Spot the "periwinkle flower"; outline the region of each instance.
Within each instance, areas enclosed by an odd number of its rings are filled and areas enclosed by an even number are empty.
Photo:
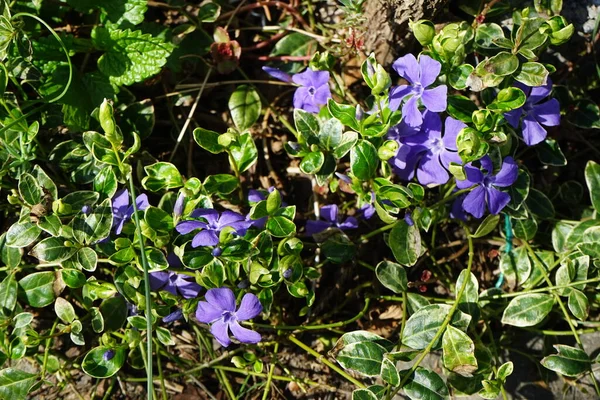
[[[150,286],[153,291],[164,290],[174,295],[180,295],[184,298],[189,299],[197,297],[202,289],[202,287],[195,282],[193,277],[186,275],[177,273],[170,271],[157,271],[149,274]]]
[[[174,205],[173,212],[173,213],[176,217],[180,217],[182,215],[184,208],[184,202],[185,198],[184,193],[180,193]]]
[[[168,323],[173,322],[175,321],[183,318],[183,313],[181,309],[176,309],[176,310],[163,318],[163,322]]]
[[[463,164],[457,152],[456,140],[459,133],[467,125],[451,117],[446,118],[444,126],[444,132],[443,136],[441,119],[438,114],[426,111],[423,116],[423,123],[417,134],[412,127],[402,123],[391,129],[388,135],[391,139],[396,139],[401,145],[396,156],[392,161],[395,171],[400,178],[411,181],[416,171],[417,180],[423,185],[436,185],[446,183],[450,177],[448,170],[451,162]]]
[[[234,293],[231,289],[225,287],[221,288],[213,289],[208,290],[205,296],[206,301],[199,301],[196,313],[196,319],[203,323],[211,324],[210,330],[214,337],[222,346],[227,347],[231,343],[229,331],[237,340],[243,343],[258,343],[261,339],[261,334],[241,326],[238,322],[251,319],[260,314],[262,310],[262,306],[256,295],[249,293],[245,294],[238,309],[236,311],[236,302]]]
[[[115,354],[115,351],[111,349],[110,349],[106,351],[105,351],[102,356],[104,361],[109,361],[114,358]]]
[[[504,114],[504,116],[510,125],[517,128],[523,114],[522,133],[524,142],[529,146],[537,144],[543,141],[547,137],[547,132],[542,125],[547,126],[556,126],[560,125],[560,105],[558,101],[553,98],[545,102],[539,103],[550,94],[552,87],[552,82],[549,78],[546,85],[535,87],[530,87],[518,82],[514,85],[524,92],[527,97],[525,104],[521,107]]]
[[[81,210],[83,214],[88,215],[91,211],[91,206],[86,204],[86,205],[83,206]]]
[[[374,205],[376,201],[376,197],[374,192],[372,190],[370,193],[370,202],[363,204],[359,210],[359,212],[363,217],[366,221],[367,220],[373,217],[373,216],[376,212],[376,209]]]
[[[124,224],[132,217],[134,209],[130,202],[129,193],[127,189],[124,189],[116,193],[112,200],[113,226],[117,235],[121,233]],[[145,210],[149,205],[148,199],[146,194],[141,194],[136,197],[136,205],[138,210]]]
[[[308,112],[315,113],[319,113],[321,105],[326,104],[331,95],[330,89],[328,84],[330,77],[329,71],[316,71],[308,68],[303,72],[291,76],[278,69],[264,66],[263,70],[273,77],[285,82],[293,82],[300,86],[295,91],[293,100],[294,108],[302,109]]]
[[[497,174],[493,174],[493,164],[490,156],[485,156],[480,160],[481,166],[485,172],[483,172],[470,163],[465,166],[466,180],[457,180],[457,188],[462,189],[466,189],[475,186],[466,196],[462,203],[462,208],[467,212],[477,218],[481,218],[485,212],[486,208],[486,203],[491,214],[498,214],[510,201],[510,195],[497,189],[510,186],[515,182],[518,176],[518,167],[513,158],[509,156],[504,159],[502,166]]]
[[[191,217],[196,218],[203,218],[206,222],[193,220],[180,222],[176,227],[177,232],[181,234],[186,234],[198,229],[203,229],[195,235],[192,241],[192,247],[207,246],[216,246],[219,242],[219,235],[222,230],[227,227],[233,228],[238,235],[244,235],[250,224],[243,215],[232,211],[225,211],[220,214],[215,209],[197,209],[192,212]]]
[[[408,98],[402,108],[402,114],[403,118],[408,125],[413,127],[421,125],[423,121],[422,115],[418,108],[420,99],[427,110],[434,112],[441,112],[446,110],[447,104],[447,88],[444,84],[433,88],[428,88],[433,84],[440,73],[441,69],[441,64],[437,61],[426,55],[421,55],[418,62],[414,55],[408,54],[394,61],[392,66],[398,74],[409,82],[409,85],[402,85],[394,87],[390,90],[389,101],[389,108],[394,111],[398,109],[401,103],[404,99]]]
[[[352,216],[348,217],[342,222],[340,218],[338,218],[338,207],[336,204],[321,206],[320,212],[322,220],[308,220],[306,224],[306,233],[309,235],[313,235],[321,232],[330,227],[336,227],[342,230],[353,229],[358,228],[358,221]]]

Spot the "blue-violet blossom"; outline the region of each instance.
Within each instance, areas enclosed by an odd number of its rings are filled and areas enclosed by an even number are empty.
[[[180,295],[184,298],[189,299],[197,297],[202,289],[202,287],[195,282],[193,277],[186,275],[177,273],[170,271],[159,271],[157,272],[153,272],[149,274],[150,288],[155,291],[160,290],[164,290],[174,295]]]
[[[200,301],[197,308],[196,315],[197,320],[203,323],[211,324],[211,332],[215,338],[222,346],[227,347],[231,342],[229,333],[230,331],[237,340],[243,343],[258,343],[261,339],[261,334],[241,326],[238,322],[251,319],[259,315],[262,310],[262,305],[255,294],[249,293],[245,294],[242,299],[239,307],[236,311],[236,300],[233,291],[228,288],[224,287],[208,290],[205,296],[206,301]]]
[[[523,140],[529,146],[537,144],[544,140],[547,135],[547,131],[541,126],[556,126],[560,125],[560,106],[558,101],[553,98],[545,102],[539,103],[550,94],[552,87],[552,82],[549,78],[546,85],[535,87],[530,87],[518,82],[514,85],[524,92],[527,97],[525,104],[521,107],[504,114],[506,119],[513,128],[518,128],[522,114],[523,116],[522,128]]]
[[[353,229],[359,228],[357,219],[351,216],[346,218],[342,223],[338,216],[338,207],[336,204],[321,206],[320,212],[322,220],[308,220],[306,224],[306,233],[309,235],[313,235],[321,232],[330,227],[336,227],[342,230]]]
[[[481,218],[486,210],[486,203],[491,214],[498,214],[510,201],[510,195],[497,189],[497,187],[507,187],[513,184],[516,180],[518,176],[518,167],[513,158],[509,156],[504,159],[502,166],[497,174],[493,174],[493,164],[490,156],[485,156],[479,160],[485,173],[470,163],[465,166],[466,180],[456,180],[457,188],[462,189],[466,189],[475,186],[466,196],[462,202],[462,206],[465,211],[477,218]]]
[[[276,68],[264,66],[263,70],[273,77],[285,82],[293,82],[300,86],[295,91],[293,100],[294,108],[302,109],[308,112],[315,113],[319,113],[321,105],[326,104],[331,95],[330,89],[328,84],[330,77],[329,71],[315,71],[308,67],[304,72],[291,76],[284,72]]]
[[[203,229],[195,235],[192,241],[192,247],[207,246],[216,246],[219,242],[219,233],[226,227],[230,227],[234,229],[238,235],[243,236],[250,225],[241,214],[227,210],[220,214],[215,209],[196,209],[191,213],[191,217],[196,218],[203,218],[207,222],[199,221],[184,221],[179,223],[176,227],[177,232],[181,234],[186,234],[198,229]]]
[[[413,127],[418,126],[423,122],[422,115],[418,108],[419,98],[427,110],[434,112],[442,112],[446,110],[447,104],[447,88],[444,84],[433,88],[428,88],[433,84],[440,73],[441,69],[441,64],[437,61],[426,55],[421,55],[418,62],[414,55],[408,54],[394,61],[392,66],[400,76],[407,80],[410,85],[402,85],[394,87],[390,90],[389,101],[389,108],[393,111],[397,110],[404,99],[407,99],[402,108],[402,114],[403,118],[408,125]]]
[[[121,233],[124,224],[132,217],[134,209],[132,204],[130,206],[130,199],[128,189],[124,189],[116,193],[112,200],[113,226],[117,235]],[[149,205],[148,199],[146,194],[141,194],[136,197],[136,205],[138,210],[145,210]]]

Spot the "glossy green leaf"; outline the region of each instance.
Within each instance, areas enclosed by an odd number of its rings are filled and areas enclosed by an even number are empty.
[[[17,400],[26,399],[30,390],[36,382],[38,375],[11,368],[7,368],[0,371],[0,398],[4,399]]]
[[[14,274],[9,274],[4,278],[0,284],[0,315],[9,316],[15,308],[17,301],[17,297],[18,285],[16,280]]]
[[[449,392],[445,383],[437,373],[419,366],[412,374],[403,388],[406,395],[412,400],[420,400],[424,399],[431,400],[444,400],[449,398]]]
[[[591,160],[587,164],[585,170],[585,178],[587,186],[589,191],[592,204],[596,211],[600,213],[600,164],[599,164]]]
[[[532,294],[525,294],[514,297],[510,302],[504,312],[502,318],[502,323],[519,327],[526,327],[533,326],[541,322],[552,310],[554,303],[554,297],[550,294],[534,293]]]
[[[524,93],[521,89],[514,87],[510,87],[501,90],[497,95],[496,99],[492,103],[487,106],[487,109],[494,112],[503,113],[522,107],[525,103],[526,97]]]
[[[483,237],[492,232],[497,226],[500,220],[500,215],[496,215],[490,214],[480,224],[475,232],[472,236],[474,238],[478,238]]]
[[[397,386],[400,382],[400,377],[397,369],[394,363],[389,359],[384,357],[382,363],[381,371],[380,374],[382,379],[386,382],[393,386]]]
[[[257,160],[258,152],[254,141],[250,133],[243,133],[230,145],[229,149],[238,169],[240,173],[247,171]]]
[[[103,196],[111,199],[116,192],[118,187],[118,182],[116,176],[112,167],[107,166],[100,170],[100,172],[95,176],[93,184],[94,190],[105,195]]]
[[[472,102],[469,98],[461,95],[449,95],[447,101],[447,111],[450,116],[463,122],[468,123],[472,122],[472,113],[478,110],[478,106]]]
[[[558,354],[545,357],[541,360],[541,364],[545,367],[562,375],[572,377],[576,377],[588,371],[592,365],[589,356],[582,350],[577,348],[558,344],[560,345],[553,345],[558,352]]]
[[[77,316],[73,307],[67,300],[61,297],[55,299],[54,307],[56,314],[65,324],[69,324],[78,317]]]
[[[226,150],[226,147],[225,147],[219,143],[219,137],[220,135],[216,132],[199,127],[193,130],[194,139],[199,146],[208,151],[214,154],[220,153]]]
[[[342,139],[343,130],[343,126],[341,122],[334,118],[333,118],[326,121],[321,125],[320,130],[318,135],[320,143],[323,147],[325,149],[330,151],[336,149],[339,145]]]
[[[582,292],[576,289],[572,289],[568,297],[568,307],[571,312],[574,316],[580,320],[584,321],[588,318],[590,305],[587,296]]]
[[[104,346],[99,346],[89,351],[84,358],[82,362],[82,368],[85,373],[96,378],[106,378],[112,376],[118,372],[125,362],[126,357],[125,348],[121,347],[117,348],[111,348]],[[108,360],[105,359],[104,354],[109,351],[114,352],[113,356]]]
[[[277,237],[286,237],[291,235],[296,232],[296,227],[294,223],[290,220],[282,216],[277,216],[269,218],[266,224],[266,229],[272,236]]]
[[[410,316],[406,323],[402,337],[402,344],[411,348],[420,350],[425,349],[434,338],[450,310],[450,306],[445,304],[433,304],[422,308]],[[453,316],[451,324],[462,329],[466,329],[471,320],[471,316],[462,312],[457,310]],[[439,340],[433,344],[435,349],[439,346]]]
[[[325,160],[325,155],[320,151],[314,151],[305,156],[300,164],[300,168],[303,173],[310,174],[314,174],[318,173],[322,166]]]
[[[360,180],[367,181],[374,177],[379,164],[379,160],[376,147],[366,140],[359,140],[355,146],[350,151],[350,165],[352,174]]]
[[[358,141],[358,133],[351,131],[343,133],[343,134],[340,142],[336,148],[333,152],[333,156],[338,159],[342,158],[355,146]]]
[[[147,189],[154,192],[162,190],[174,189],[183,186],[183,179],[178,169],[173,164],[166,162],[157,162],[157,163],[144,167],[147,176],[142,179],[142,185]]]
[[[442,340],[443,358],[444,366],[451,371],[467,377],[471,377],[478,367],[477,360],[474,353],[475,347],[473,342],[467,334],[454,327],[449,325],[444,333]]]
[[[403,220],[396,223],[392,229],[389,238],[389,244],[395,257],[399,264],[407,266],[411,266],[415,264],[422,252],[421,237],[418,228],[414,225],[409,225]]]
[[[261,111],[261,103],[260,98],[255,88],[249,85],[244,84],[237,87],[230,96],[228,105],[235,125],[241,132],[249,128],[257,121]]]
[[[78,288],[83,287],[86,281],[86,277],[83,273],[75,269],[62,268],[60,271],[63,282],[70,288]]]
[[[22,223],[16,223],[11,226],[6,233],[6,245],[11,247],[20,248],[26,247],[32,244],[38,237],[42,231],[38,226],[29,222],[24,222]]]
[[[33,176],[27,173],[23,173],[19,179],[18,185],[19,193],[23,199],[28,205],[33,206],[37,204],[41,201],[43,194],[41,187]]]
[[[66,239],[58,237],[49,237],[39,242],[30,252],[29,254],[41,261],[50,263],[51,262],[59,263],[69,258],[78,250],[73,246],[68,247],[65,245]]]
[[[294,111],[294,119],[296,128],[300,136],[298,139],[302,138],[304,142],[308,142],[312,139],[316,139],[318,135],[320,129],[318,119],[313,114],[308,112],[301,109],[295,108]]]
[[[538,224],[534,218],[524,219],[512,219],[511,217],[511,222],[514,234],[517,238],[525,240],[530,240],[534,238],[537,232],[538,228]]]
[[[538,86],[542,86],[546,84],[548,78],[549,72],[541,63],[535,62],[526,62],[521,65],[520,69],[515,76],[515,80],[524,84],[533,87]]]
[[[376,268],[376,275],[380,282],[387,288],[397,293],[401,293],[404,291],[408,290],[408,281],[406,271],[401,265],[387,261],[381,261]]]
[[[203,184],[207,192],[211,194],[216,193],[225,195],[230,193],[234,191],[238,186],[238,180],[235,176],[227,174],[214,174],[207,177]]]
[[[379,376],[381,371],[385,353],[387,352],[386,349],[374,342],[365,342],[367,341],[348,344],[340,350],[336,356],[336,361],[346,369],[352,370],[366,376]]]
[[[54,291],[55,273],[50,271],[38,272],[27,275],[18,282],[23,292],[28,304],[33,307],[41,308],[53,303],[55,298]]]
[[[117,330],[121,328],[125,322],[128,314],[128,310],[126,301],[124,297],[119,296],[106,299],[101,304],[99,308],[105,322],[105,330],[110,331]]]

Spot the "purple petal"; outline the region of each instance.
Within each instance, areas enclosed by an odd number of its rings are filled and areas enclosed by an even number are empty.
[[[402,111],[403,121],[408,125],[413,127],[420,126],[423,122],[423,117],[421,113],[418,109],[418,100],[415,94],[403,105]]]
[[[195,235],[192,241],[192,247],[194,248],[202,246],[216,246],[219,242],[219,238],[217,234],[214,230],[207,230],[202,231]]]
[[[248,197],[248,201],[251,202],[255,203],[266,199],[266,196],[261,192],[257,190],[251,189],[249,192]]]
[[[445,128],[443,140],[444,146],[448,149],[457,151],[456,139],[461,130],[467,126],[464,123],[451,117],[447,117],[445,121]]]
[[[429,110],[435,112],[442,112],[446,110],[447,106],[447,86],[441,85],[435,88],[424,90],[421,96],[421,99],[425,107]]]
[[[197,306],[196,317],[197,320],[203,323],[210,323],[222,317],[223,310],[205,301],[200,301]]]
[[[228,311],[235,312],[236,302],[234,294],[232,290],[226,287],[221,288],[209,289],[205,295],[205,299],[212,305],[224,311]]]
[[[458,197],[457,197],[454,201],[451,208],[450,217],[454,219],[458,219],[464,221],[466,221],[467,217],[463,209],[463,202],[466,195],[462,195]]]
[[[202,289],[202,287],[192,280],[194,278],[182,274],[178,274],[175,284],[179,293],[180,293],[183,298],[189,299],[197,297]]]
[[[355,217],[349,216],[341,223],[337,226],[342,230],[353,229],[357,229],[359,225],[358,221]]]
[[[522,116],[523,112],[523,108],[521,107],[506,113],[504,113],[504,117],[513,128],[517,128],[519,124],[521,116]]]
[[[124,214],[129,206],[129,193],[127,189],[123,189],[115,194],[115,195],[112,199],[112,205],[113,213],[119,212]]]
[[[169,279],[169,272],[166,272],[161,271],[157,272],[154,272],[149,274],[149,281],[151,289],[155,291],[160,289],[161,288],[166,284]]]
[[[294,92],[293,102],[294,108],[302,109],[308,112],[315,113],[319,113],[319,108],[314,102],[313,96],[309,93],[309,89],[305,87],[300,87]]]
[[[421,73],[420,80],[421,86],[425,88],[433,84],[440,73],[441,69],[441,63],[426,55],[422,55],[419,57],[420,73]]]
[[[411,180],[414,176],[415,167],[416,167],[419,156],[419,153],[412,150],[410,146],[401,145],[395,157],[390,161],[394,168],[394,173],[401,179],[407,181]]]
[[[469,188],[475,185],[483,182],[484,177],[482,172],[477,168],[476,168],[469,163],[464,168],[466,175],[466,180],[457,180],[456,183],[458,189],[464,189]]]
[[[328,100],[332,97],[331,92],[329,86],[325,85],[323,85],[316,89],[315,93],[314,94],[314,103],[322,105],[326,104]]]
[[[243,327],[236,321],[232,321],[229,326],[235,338],[239,341],[243,343],[257,343],[261,341],[261,336],[259,333]]]
[[[183,318],[183,313],[181,309],[177,309],[177,310],[164,317],[162,320],[165,323],[169,323]]]
[[[169,253],[166,258],[170,267],[178,268],[183,266],[183,265],[179,257],[174,253]]]
[[[449,178],[449,174],[448,173],[441,164],[439,156],[435,155],[430,152],[426,152],[422,157],[417,170],[417,180],[423,185],[432,185],[443,184],[447,182]]]
[[[412,85],[420,82],[420,77],[421,73],[419,65],[417,62],[417,60],[413,54],[410,53],[396,60],[392,65],[394,69],[400,76],[404,78]]]
[[[327,221],[331,222],[335,222],[337,221],[338,211],[338,206],[335,204],[330,204],[332,205],[328,205],[321,207],[320,212],[321,218]]]
[[[192,212],[190,216],[193,218],[204,218],[208,223],[209,224],[214,226],[217,222],[219,218],[219,214],[216,210],[212,209],[197,209]]]
[[[537,144],[543,141],[547,137],[547,132],[533,116],[534,115],[529,114],[524,118],[523,123],[523,128],[522,133],[524,142],[529,146]]]
[[[530,92],[528,96],[527,102],[531,104],[536,104],[545,98],[549,95],[552,89],[552,81],[548,77],[546,84],[541,86],[532,87]]]
[[[494,167],[493,163],[491,159],[488,155],[486,155],[479,160],[482,169],[486,171],[485,176],[489,175],[493,173]]]
[[[559,102],[555,99],[550,99],[549,101],[533,106],[532,112],[531,112],[535,119],[541,124],[547,126],[556,126],[560,125],[560,106]]]
[[[481,218],[485,211],[486,189],[481,186],[479,186],[468,193],[463,202],[463,209],[471,214],[477,218]]]
[[[115,232],[118,236],[120,234],[123,228],[124,224],[127,220],[129,218],[115,218],[113,221],[113,225],[116,221],[117,222],[117,226],[116,227]],[[108,239],[107,237],[106,239]]]
[[[261,68],[268,74],[274,78],[285,82],[292,82],[292,77],[288,74],[276,68],[265,66]]]
[[[376,212],[376,211],[375,207],[371,204],[364,204],[359,210],[362,214],[364,219],[368,220],[373,217],[373,216]]]
[[[441,163],[444,168],[449,169],[450,163],[453,162],[457,164],[462,165],[462,160],[458,154],[457,152],[446,150],[448,149],[443,149],[439,154],[440,159]]]
[[[261,313],[263,308],[257,296],[251,293],[246,293],[243,297],[239,307],[236,314],[238,320],[243,321],[251,319],[255,317]]]
[[[391,87],[389,95],[389,101],[388,108],[393,111],[396,111],[399,107],[403,99],[408,95],[412,93],[412,87],[408,85],[399,85],[401,86]]]
[[[248,220],[244,220],[236,222],[235,222],[228,225],[230,227],[234,229],[236,233],[240,236],[244,236],[249,228],[254,225],[254,221],[251,220],[247,221]]]
[[[331,222],[322,221],[308,220],[306,223],[305,230],[307,235],[313,235],[321,232],[332,226]]]
[[[222,228],[226,226],[229,226],[231,223],[244,220],[244,216],[238,213],[231,211],[227,210],[222,213],[218,221],[218,225],[221,229]]]
[[[144,210],[149,207],[149,203],[148,198],[146,194],[140,194],[136,199],[136,205],[138,210]]]
[[[229,324],[225,322],[221,319],[219,319],[212,324],[210,330],[213,335],[218,342],[224,347],[228,347],[231,343],[229,336]]]
[[[499,172],[493,178],[493,185],[500,187],[507,187],[513,184],[517,180],[518,176],[518,167],[516,163],[513,158],[509,156],[504,159],[502,166]]]
[[[173,211],[174,215],[178,217],[182,215],[184,208],[184,202],[185,198],[184,193],[180,193],[174,205]]]
[[[502,192],[492,187],[487,189],[487,200],[490,212],[490,213],[495,215],[499,213],[510,201],[510,195],[504,192]]]
[[[207,224],[203,222],[199,221],[184,221],[179,223],[178,223],[176,227],[176,231],[181,234],[186,234],[198,229],[202,228],[203,229],[207,228]]]

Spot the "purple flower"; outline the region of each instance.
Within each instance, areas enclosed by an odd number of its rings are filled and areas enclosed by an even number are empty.
[[[91,211],[91,206],[89,205],[84,205],[81,210],[83,214],[88,215]]]
[[[293,82],[301,86],[295,90],[293,102],[294,107],[313,113],[318,113],[320,110],[320,106],[326,104],[331,95],[330,89],[328,84],[330,77],[329,71],[315,71],[309,68],[303,72],[291,76],[275,68],[267,67],[263,67],[263,70],[273,77],[286,82]]]
[[[444,84],[434,88],[428,89],[435,81],[441,70],[441,64],[437,61],[426,55],[421,55],[418,63],[414,55],[408,54],[393,62],[393,67],[399,75],[408,81],[410,85],[402,85],[394,87],[390,91],[389,104],[389,108],[393,111],[397,110],[404,99],[408,97],[402,108],[402,116],[406,123],[411,126],[419,126],[423,121],[422,114],[419,112],[418,105],[419,98],[427,110],[434,112],[441,112],[446,110],[447,104],[447,88]]]
[[[176,227],[177,232],[181,234],[186,234],[198,229],[203,229],[195,235],[192,241],[192,247],[207,246],[216,246],[219,242],[219,233],[226,227],[232,227],[238,235],[244,235],[250,225],[241,214],[231,211],[225,211],[220,214],[215,209],[197,209],[192,212],[191,216],[195,218],[203,218],[207,222],[199,221],[184,221],[179,223]]]
[[[262,310],[262,306],[256,295],[249,293],[245,294],[238,309],[236,311],[236,301],[233,291],[228,288],[224,287],[222,288],[208,290],[205,296],[206,301],[200,301],[197,308],[196,315],[197,320],[203,323],[212,324],[210,330],[214,337],[222,346],[227,347],[231,342],[229,333],[230,331],[237,340],[243,343],[258,343],[261,339],[261,334],[241,326],[238,321],[243,321],[251,319],[259,315]]]
[[[325,220],[309,220],[306,224],[306,233],[309,235],[313,235],[323,231],[330,227],[336,227],[342,230],[353,229],[358,228],[358,221],[353,217],[347,217],[342,223],[338,216],[338,207],[336,204],[321,206],[321,217]]]
[[[113,226],[117,235],[121,233],[124,223],[128,221],[132,217],[134,209],[130,202],[129,193],[127,189],[124,189],[116,193],[112,200]],[[148,199],[146,194],[140,194],[136,199],[136,205],[138,210],[145,210],[149,205]]]
[[[184,208],[184,202],[185,198],[184,193],[180,193],[174,205],[174,207],[173,212],[176,217],[180,217],[182,215]]]
[[[513,184],[516,180],[518,176],[518,167],[512,157],[506,157],[499,172],[494,175],[492,161],[489,156],[485,156],[480,160],[481,166],[485,171],[485,173],[475,167],[470,163],[465,166],[466,180],[457,180],[457,188],[464,189],[477,186],[467,194],[462,203],[462,206],[465,211],[477,218],[481,218],[486,210],[486,203],[491,214],[498,214],[510,201],[510,195],[497,189],[497,187],[507,187]]]
[[[173,322],[175,321],[183,318],[183,313],[181,309],[175,309],[177,310],[173,312],[163,318],[163,322],[168,323]]]
[[[400,178],[410,181],[414,175],[415,166],[418,181],[423,185],[431,185],[444,184],[449,180],[450,176],[447,170],[451,162],[463,164],[457,152],[456,138],[461,130],[467,126],[463,123],[451,117],[446,117],[443,138],[441,119],[437,113],[425,111],[421,128],[417,133],[409,125],[402,123],[391,129],[388,136],[398,141],[401,145],[396,156],[392,161],[395,171]]]
[[[552,82],[549,78],[546,85],[535,87],[530,87],[516,81],[515,87],[521,88],[527,97],[525,104],[521,107],[504,114],[504,116],[511,126],[518,128],[522,114],[524,117],[522,127],[523,140],[529,146],[537,144],[544,140],[547,135],[547,131],[541,126],[558,126],[560,123],[560,106],[558,101],[553,98],[540,104],[540,101],[549,95],[552,88]]]
[[[450,218],[457,219],[464,221],[468,220],[467,219],[467,216],[463,209],[463,202],[467,194],[463,194],[459,196],[453,201],[450,213]]]
[[[368,220],[368,219],[372,218],[376,211],[374,204],[376,200],[375,194],[372,190],[370,193],[370,202],[364,204],[360,207],[359,211],[362,215],[364,219]]]
[[[103,360],[106,361],[110,361],[115,355],[115,351],[111,349],[109,349],[103,353]]]
[[[164,290],[175,295],[180,295],[185,298],[188,299],[197,297],[202,288],[202,287],[195,282],[192,277],[182,274],[178,274],[171,271],[157,271],[149,274],[150,286],[153,291]]]

